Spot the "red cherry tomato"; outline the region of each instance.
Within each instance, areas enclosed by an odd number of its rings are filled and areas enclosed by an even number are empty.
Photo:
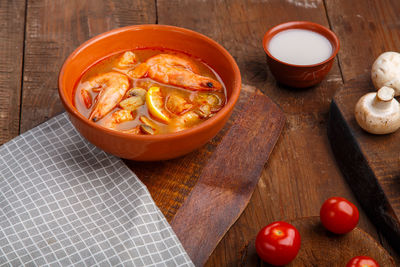
[[[346,199],[341,197],[333,197],[326,200],[323,204],[320,211],[320,219],[325,228],[334,233],[338,234],[342,234],[347,233],[354,229],[358,223],[359,217],[359,212],[356,206],[352,203]]]
[[[296,256],[300,248],[301,240],[300,235],[297,229],[292,225],[285,222],[279,221],[270,224],[261,229],[258,234],[256,238],[255,244],[257,253],[262,260],[268,263],[279,266],[287,264],[293,260]]]
[[[347,263],[346,267],[379,267],[379,265],[373,258],[366,256],[357,256],[353,258]]]

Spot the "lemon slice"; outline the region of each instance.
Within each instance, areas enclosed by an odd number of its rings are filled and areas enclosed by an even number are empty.
[[[163,113],[163,100],[161,94],[160,88],[158,87],[152,87],[147,91],[146,96],[146,104],[151,115],[156,119],[160,120],[162,122],[167,123],[171,120],[168,116]]]

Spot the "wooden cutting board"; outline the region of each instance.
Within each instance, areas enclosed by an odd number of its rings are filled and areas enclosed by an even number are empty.
[[[395,266],[394,261],[390,254],[373,239],[370,235],[358,228],[356,228],[349,233],[344,235],[336,235],[329,232],[322,226],[318,217],[307,217],[297,219],[290,222],[297,228],[301,236],[301,248],[296,258],[289,264],[284,266],[309,267],[309,266],[328,267],[344,267],[350,259],[356,256],[369,256],[376,260],[380,266],[391,267]],[[256,254],[254,238],[245,248],[243,252],[243,267],[248,266],[270,266],[262,261]]]
[[[379,136],[370,134],[362,130],[358,125],[354,117],[354,108],[356,103],[361,96],[375,90],[369,76],[365,75],[357,78],[344,85],[342,89],[337,92],[332,102],[330,110],[330,118],[328,126],[328,134],[335,157],[344,175],[358,200],[369,217],[374,223],[379,230],[383,232],[396,250],[400,252],[400,130],[392,134]]]
[[[196,266],[202,266],[227,231],[238,218],[247,205],[260,177],[261,172],[280,134],[285,122],[284,114],[277,105],[255,88],[248,86],[242,86],[242,92],[231,118],[221,132],[210,142],[196,151],[177,159],[158,162],[138,162],[126,161],[127,164],[147,186],[154,200],[169,222]]]

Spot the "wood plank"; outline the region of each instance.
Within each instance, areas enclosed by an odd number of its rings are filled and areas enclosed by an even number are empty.
[[[341,50],[339,54],[339,59],[345,83],[355,80],[365,84],[369,82],[370,70],[373,62],[378,55],[386,51],[400,51],[400,36],[398,16],[400,9],[400,2],[395,0],[387,0],[377,1],[373,0],[359,1],[334,0],[332,1],[325,1],[328,13],[333,30],[340,35],[341,46]],[[397,254],[397,261],[400,260],[399,254]],[[382,242],[386,242],[383,237]]]
[[[158,0],[158,21],[162,24],[169,24],[184,27],[198,31],[221,43],[236,59],[240,68],[244,83],[258,87],[284,110],[287,120],[286,126],[279,141],[262,173],[260,181],[247,208],[239,219],[228,232],[214,252],[206,265],[211,266],[228,266],[241,264],[242,249],[257,233],[261,227],[275,220],[317,215],[321,204],[327,198],[334,195],[340,195],[357,203],[334,161],[326,134],[326,125],[330,102],[337,88],[342,85],[341,73],[336,62],[328,77],[318,86],[304,90],[296,90],[277,85],[266,64],[264,51],[261,44],[264,33],[270,28],[280,23],[292,20],[310,20],[329,27],[323,0],[307,1],[282,1],[274,0],[268,1],[256,0],[208,1],[192,0],[178,1]],[[360,226],[377,238],[375,229],[362,212]]]
[[[202,266],[220,240],[229,228],[237,219],[247,204],[257,184],[262,169],[277,141],[284,124],[284,117],[282,111],[268,98],[253,87],[242,85],[242,91],[233,113],[226,126],[217,135],[213,140],[201,148],[185,156],[171,160],[159,162],[142,162],[124,161],[133,170],[147,187],[156,203],[171,224],[175,232],[190,256],[197,266]],[[196,225],[194,232],[192,225]]]
[[[122,13],[113,14],[116,21],[102,19],[109,13],[113,13],[107,8],[112,5],[105,1],[100,3],[96,2],[94,10],[87,10],[92,5],[75,1],[62,3],[46,1],[29,2],[28,9],[28,18],[29,24],[27,28],[26,61],[24,83],[21,130],[27,130],[49,117],[62,110],[59,104],[56,87],[57,72],[64,58],[79,44],[91,36],[118,26],[125,26],[118,20],[119,15],[123,18],[133,18],[138,17],[130,10],[126,10]],[[182,161],[179,159],[170,164],[171,161],[162,163],[164,167],[157,163],[155,169],[153,164],[144,164],[134,163],[133,168],[140,178],[145,182],[156,201],[167,218],[171,219],[193,187],[196,181],[196,176],[200,174],[201,160],[205,161],[225,134],[223,130],[220,135],[209,144],[197,155],[192,155]],[[193,165],[192,174],[187,181],[177,184],[177,180],[166,175],[176,170],[182,178],[181,170],[188,166],[182,163]],[[275,138],[270,140],[268,150],[272,148],[280,132],[282,124],[276,123],[276,131],[271,131]],[[59,9],[63,5],[63,12],[56,17],[52,16],[48,17],[40,15]],[[243,209],[238,209],[238,213],[230,212],[233,216],[228,226],[237,218]],[[156,14],[149,6],[142,11],[146,14]],[[227,228],[221,225],[222,232],[217,241],[222,237]],[[249,199],[254,187],[249,187],[247,199]],[[173,189],[172,194],[165,189],[171,185]],[[161,174],[169,180],[156,179]],[[141,1],[130,5],[140,7]],[[256,182],[259,176],[251,176]],[[215,241],[211,246],[211,250],[216,246]],[[264,162],[260,162],[258,166],[260,169]],[[271,101],[270,106],[274,106],[277,113],[277,109]],[[263,159],[267,160],[268,152]],[[241,203],[246,206],[246,201]],[[136,21],[130,21],[130,25]],[[37,62],[41,62],[40,67]],[[181,191],[177,192],[178,187]]]
[[[400,9],[400,1],[396,0],[368,0],[358,1],[336,0],[325,1],[333,30],[339,35],[341,43],[341,48],[339,56],[343,77],[345,82],[356,78],[361,75],[365,74],[369,75],[371,66],[376,57],[380,54],[386,51],[400,51],[400,33],[399,15]]]
[[[393,248],[400,252],[400,186],[399,179],[400,165],[398,156],[400,148],[399,140],[400,132],[388,135],[384,135],[378,136],[367,133],[360,128],[354,118],[354,107],[360,97],[374,89],[368,75],[364,75],[355,80],[349,81],[335,96],[331,108],[331,112],[328,132],[332,147],[339,165],[341,168],[354,193],[367,212],[371,219],[393,245]]]
[[[347,235],[335,235],[327,231],[321,224],[318,217],[306,217],[293,220],[291,223],[296,227],[301,234],[301,248],[296,258],[290,264],[284,265],[288,267],[293,266],[299,267],[320,266],[345,266],[351,258],[362,255],[371,257],[377,261],[380,266],[394,267],[395,263],[390,254],[375,240],[369,235],[357,227]],[[260,260],[256,253],[254,239],[248,245],[243,253],[244,263],[242,266],[270,266]]]
[[[267,97],[260,93],[249,97],[247,102],[243,107],[243,111],[237,116],[229,130],[207,162],[194,188],[171,222],[172,227],[180,239],[183,245],[196,266],[202,266],[223,236],[240,215],[246,206],[259,180],[260,174],[279,136],[285,121],[282,111]]]
[[[277,102],[285,111],[289,119],[283,137],[279,142],[279,149],[273,153],[251,202],[240,219],[224,239],[210,260],[210,264],[221,266],[240,262],[240,249],[263,225],[272,220],[290,218],[317,214],[319,207],[317,203],[334,194],[339,194],[353,200],[352,196],[333,162],[325,134],[326,116],[330,99],[342,80],[336,65],[327,80],[316,88],[303,91],[293,91],[276,85],[265,64],[265,58],[261,46],[261,39],[264,31],[275,24],[289,20],[300,19],[312,20],[327,25],[327,20],[323,15],[323,1],[225,1],[207,2],[198,0],[194,1],[168,1],[158,0],[159,14],[164,14],[160,22],[191,28],[211,36],[228,48],[238,61],[245,82],[261,88]],[[127,9],[123,9],[124,4],[95,1],[94,9],[89,10],[88,3],[73,1],[31,1],[27,3],[37,12],[28,13],[30,20],[27,31],[27,43],[44,40],[43,47],[36,43],[30,50],[31,63],[36,56],[44,62],[41,69],[49,75],[41,76],[37,68],[25,75],[23,111],[21,130],[25,131],[61,110],[61,106],[56,103],[56,77],[54,68],[58,70],[64,58],[82,41],[106,29],[100,29],[107,26],[114,27],[130,24],[132,20],[145,21],[155,19],[155,10],[145,10],[144,5],[153,5],[153,1],[136,1],[140,4],[126,3]],[[56,50],[57,58],[48,59],[46,42],[55,43],[54,47],[47,45],[50,49]],[[361,226],[373,234],[373,229],[362,214]],[[34,86],[40,86],[46,94],[35,92]],[[57,7],[57,15],[44,16],[55,10],[53,6]],[[66,14],[65,6],[72,10],[72,14]],[[138,9],[144,13],[132,15]],[[60,64],[50,65],[54,59]]]
[[[29,0],[27,8],[27,20],[24,75],[21,120],[21,133],[39,124],[63,110],[57,91],[57,80],[59,71],[65,59],[75,48],[88,39],[96,35],[114,28],[135,24],[156,22],[154,1],[138,0],[134,2],[130,1],[104,1],[92,0],[88,1],[72,0],[55,1],[51,0]]]
[[[24,31],[25,19],[25,0],[8,0],[0,2],[0,85],[0,143],[1,145],[17,135],[19,130],[20,101],[22,68],[23,56]]]
[[[125,160],[125,162],[138,176],[147,187],[157,205],[170,223],[175,215],[195,186],[200,176],[210,157],[215,151],[220,143],[241,113],[246,112],[245,106],[249,100],[256,92],[256,88],[250,86],[242,85],[242,91],[230,119],[221,131],[208,143],[194,152],[176,159],[166,161],[154,162],[137,162]]]

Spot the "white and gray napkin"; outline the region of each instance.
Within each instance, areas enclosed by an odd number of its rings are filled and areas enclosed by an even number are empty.
[[[133,172],[119,159],[106,153],[92,145],[79,135],[64,113],[19,136],[0,147],[0,266],[146,266],[194,266],[170,226],[152,199],[147,189]]]

